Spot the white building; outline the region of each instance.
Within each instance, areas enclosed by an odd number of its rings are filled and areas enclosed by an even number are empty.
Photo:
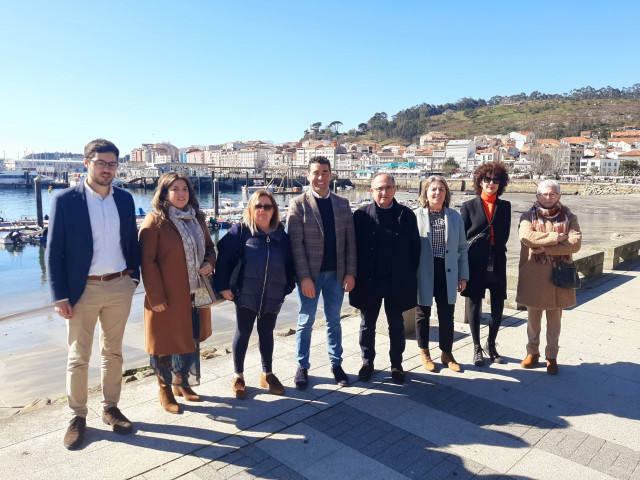
[[[523,146],[527,143],[532,143],[535,139],[535,134],[530,131],[520,131],[516,132],[511,132],[509,135],[509,139],[515,140],[515,147],[519,150],[521,150]]]
[[[259,170],[266,164],[267,159],[267,155],[271,149],[256,147],[243,147],[237,150],[237,167]]]
[[[472,140],[451,140],[446,144],[445,153],[446,159],[453,158],[460,166],[461,170],[469,170],[468,167],[469,159],[473,159],[476,151],[476,143]]]
[[[336,169],[336,154],[346,154],[347,152],[345,148],[338,145],[332,144],[330,145],[322,145],[302,147],[297,148],[296,151],[295,166],[306,168],[311,158],[315,156],[323,156],[328,159],[332,168]]]

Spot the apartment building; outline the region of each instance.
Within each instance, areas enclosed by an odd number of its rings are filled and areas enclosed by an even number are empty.
[[[345,147],[338,145],[334,142],[327,145],[322,144],[316,145],[311,145],[304,147],[300,147],[296,149],[295,166],[302,167],[306,167],[313,156],[323,156],[328,159],[333,169],[336,169],[336,155],[341,154],[346,154],[347,152]]]
[[[167,142],[162,143],[150,144],[144,144],[139,148],[133,149],[130,154],[130,161],[137,162],[142,162],[150,164],[161,163],[176,163],[180,162],[180,156],[178,148]]]
[[[472,140],[451,140],[446,144],[445,151],[446,159],[453,158],[460,166],[461,170],[469,170],[468,166],[469,158],[473,160],[476,150],[476,143]]]

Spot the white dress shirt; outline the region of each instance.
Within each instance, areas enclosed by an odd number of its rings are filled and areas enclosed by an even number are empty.
[[[89,184],[85,180],[86,200],[90,219],[93,241],[93,255],[89,275],[101,275],[120,272],[126,269],[126,261],[122,251],[120,233],[120,218],[113,195],[113,189],[111,185],[109,192],[104,199],[97,193],[90,188]]]

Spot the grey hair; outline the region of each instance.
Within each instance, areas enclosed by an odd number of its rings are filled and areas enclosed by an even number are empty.
[[[373,181],[377,178],[384,175],[385,176],[390,179],[394,186],[395,186],[395,180],[393,176],[387,173],[381,172],[379,172],[375,174],[371,180],[371,186],[373,185]]]
[[[559,183],[554,180],[550,179],[546,179],[548,180],[544,180],[539,184],[538,185],[536,193],[540,194],[542,189],[548,187],[552,187],[555,189],[556,193],[560,195],[561,193],[561,188]]]

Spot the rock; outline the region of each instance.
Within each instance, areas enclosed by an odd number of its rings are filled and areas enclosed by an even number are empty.
[[[288,328],[289,329],[284,329],[278,332],[277,333],[276,335],[280,337],[287,337],[295,334],[296,332],[295,330]]]
[[[212,354],[215,354],[218,350],[214,347],[206,347],[201,349],[200,354],[202,358],[214,358],[209,356]]]
[[[137,375],[132,375],[124,378],[124,383],[130,383],[134,381],[136,381],[139,379],[135,376]]]

